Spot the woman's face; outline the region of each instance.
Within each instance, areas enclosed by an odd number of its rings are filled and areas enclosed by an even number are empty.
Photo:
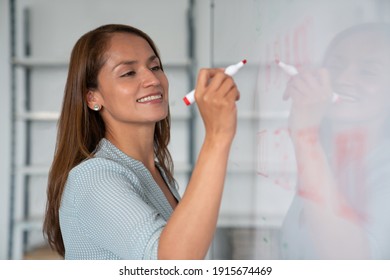
[[[111,38],[108,49],[105,55],[106,60],[98,75],[98,88],[90,92],[92,96],[89,100],[89,106],[92,108],[94,104],[99,103],[102,107],[101,114],[103,119],[108,127],[121,123],[136,125],[143,124],[154,124],[168,116],[168,81],[164,72],[162,71],[160,61],[149,44],[144,38],[128,33],[117,33]]]
[[[390,43],[383,35],[378,32],[360,32],[349,36],[338,43],[329,53],[325,60],[325,66],[329,71],[331,77],[333,90],[341,96],[348,96],[357,100],[354,102],[337,102],[331,108],[328,117],[334,120],[341,121],[366,121],[382,117],[389,112],[390,98],[390,51]]]

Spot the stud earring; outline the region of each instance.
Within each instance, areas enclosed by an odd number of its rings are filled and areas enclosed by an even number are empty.
[[[100,111],[101,107],[99,106],[101,105],[95,104],[93,108],[94,111]]]

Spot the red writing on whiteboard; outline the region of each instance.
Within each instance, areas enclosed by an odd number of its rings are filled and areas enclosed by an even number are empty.
[[[335,138],[335,152],[336,166],[335,173],[339,190],[339,196],[336,211],[342,216],[351,220],[363,220],[367,217],[363,214],[367,203],[367,193],[366,176],[367,168],[366,164],[367,150],[367,132],[359,129],[349,131],[338,134]]]
[[[291,146],[291,142],[287,128],[280,128],[273,131],[263,130],[257,133],[257,174],[267,178],[272,181],[272,183],[287,190],[292,190],[294,182],[294,169],[295,160],[292,154]]]
[[[310,63],[310,33],[312,29],[312,19],[309,17],[295,27],[283,34],[276,36],[273,41],[266,43],[264,60],[265,64],[261,65],[261,68],[259,72],[258,83],[262,85],[261,91],[265,92],[269,92],[272,87],[279,87],[283,85],[287,82],[288,76],[282,74],[280,70],[275,63],[275,58],[280,59],[286,63],[294,65],[299,68]]]

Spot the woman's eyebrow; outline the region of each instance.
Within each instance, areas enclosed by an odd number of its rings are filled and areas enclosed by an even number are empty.
[[[123,60],[113,66],[112,71],[113,71],[118,67],[122,65],[133,65],[138,63],[140,61],[136,60]],[[147,60],[148,63],[155,61],[155,60],[159,62],[159,60],[157,56],[153,54]]]
[[[113,72],[117,67],[118,67],[122,65],[133,65],[138,63],[138,61],[136,60],[124,60],[122,61],[121,61],[115,65],[114,66],[112,69]]]
[[[362,57],[361,61],[366,64],[375,64],[380,65],[384,64],[384,63],[381,56],[376,56],[378,57],[371,56],[373,57],[363,58]]]

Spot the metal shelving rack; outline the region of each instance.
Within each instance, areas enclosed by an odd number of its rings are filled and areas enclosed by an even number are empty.
[[[32,216],[29,211],[30,179],[35,176],[46,176],[49,170],[49,166],[41,166],[33,165],[31,161],[31,142],[32,124],[39,122],[49,122],[54,123],[58,120],[59,112],[49,112],[33,111],[31,108],[32,99],[31,92],[32,72],[37,68],[67,67],[67,63],[60,61],[51,61],[35,60],[31,58],[30,13],[28,9],[23,10],[22,20],[17,20],[17,4],[15,0],[10,0],[11,14],[11,26],[12,46],[11,62],[12,68],[12,99],[13,103],[12,110],[12,124],[13,128],[12,139],[12,151],[13,159],[12,170],[11,199],[10,224],[9,259],[22,259],[26,249],[30,231],[42,231],[43,212],[41,216]],[[22,37],[17,36],[21,29],[23,33]],[[22,28],[17,24],[22,23]]]

